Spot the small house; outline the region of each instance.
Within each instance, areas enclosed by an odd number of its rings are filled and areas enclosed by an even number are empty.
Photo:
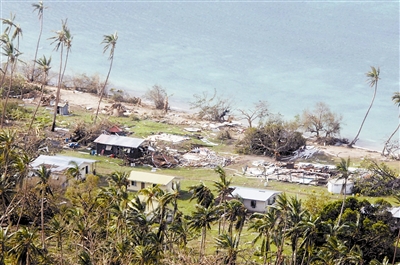
[[[68,101],[64,101],[66,102],[59,102],[57,106],[57,114],[62,115],[69,115],[69,106]],[[50,102],[50,106],[53,106],[53,108],[55,104],[55,100],[53,100]]]
[[[85,179],[87,174],[94,173],[96,160],[89,159],[85,159],[74,157],[58,155],[55,156],[41,155],[30,163],[31,169],[39,169],[43,165],[52,172],[53,179],[59,180],[62,183],[66,182],[67,179],[65,173],[68,169],[73,167],[78,166],[80,171],[80,178]]]
[[[343,192],[346,194],[352,194],[353,189],[354,185],[354,182],[348,179],[347,182],[346,187],[344,187],[345,185],[345,179],[335,178],[328,180],[328,192],[335,194],[340,194]]]
[[[275,202],[276,196],[282,192],[277,191],[262,189],[242,187],[232,187],[233,189],[232,193],[231,193],[233,197],[238,197],[242,200],[244,205],[248,211],[253,212],[258,212],[263,213],[267,211],[268,206],[273,205]]]
[[[138,191],[145,188],[152,187],[159,185],[159,187],[163,190],[168,192],[173,190],[173,184],[175,177],[171,176],[154,173],[149,172],[131,171],[130,175],[128,178],[129,183],[127,187],[128,191]]]
[[[138,158],[143,156],[143,149],[140,145],[145,141],[144,139],[128,137],[124,136],[114,135],[101,134],[98,138],[93,141],[96,143],[96,150],[97,154],[104,155],[113,155],[117,157],[122,157],[126,156],[129,158]]]

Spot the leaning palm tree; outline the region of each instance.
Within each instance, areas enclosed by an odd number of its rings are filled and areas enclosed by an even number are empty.
[[[64,45],[66,48],[66,53],[63,70],[61,77],[61,83],[62,83],[67,65],[68,60],[72,45],[72,40],[73,38],[67,25],[67,20],[64,21],[62,25],[64,33],[65,33],[64,37],[65,37],[64,41]]]
[[[393,132],[385,143],[384,146],[382,153],[382,155],[385,155],[385,151],[387,150],[388,145],[390,142],[393,136],[396,134],[400,127],[400,122]],[[393,96],[392,95],[392,100],[396,106],[400,107],[400,92],[395,92]]]
[[[338,219],[337,226],[339,227],[341,220],[342,214],[343,214],[346,197],[346,193],[347,181],[350,174],[349,170],[350,162],[350,157],[346,160],[342,158],[340,163],[336,165],[337,170],[342,174],[340,178],[340,179],[344,179],[344,184],[342,185],[342,189],[341,193],[343,194],[343,199],[340,212]]]
[[[66,38],[66,34],[65,30],[66,26],[65,27],[65,23],[62,19],[62,29],[56,32],[55,36],[54,36],[50,38],[54,41],[50,44],[55,44],[55,46],[54,50],[58,51],[60,48],[60,66],[59,70],[58,81],[56,97],[53,114],[53,119],[51,131],[55,131],[56,120],[58,103],[59,103],[60,93],[62,80],[63,58],[63,51],[64,45]]]
[[[34,9],[33,11],[35,11],[37,10],[40,23],[40,29],[36,47],[34,59],[33,63],[32,72],[30,79],[31,83],[32,82],[34,81],[34,77],[35,65],[37,62],[37,55],[39,47],[43,29],[43,12],[46,7],[43,5],[43,1],[39,1],[38,3],[32,4],[32,5]]]
[[[37,60],[36,63],[41,67],[42,71],[41,89],[41,91],[40,98],[33,115],[32,118],[28,131],[32,130],[31,129],[35,118],[39,107],[42,101],[44,92],[44,87],[47,83],[47,82],[49,71],[51,68],[50,63],[51,65],[51,56],[48,60],[43,54],[43,57]]]
[[[114,56],[114,52],[115,48],[118,38],[117,32],[113,33],[115,34],[108,35],[104,35],[104,38],[101,44],[105,44],[103,51],[104,54],[109,48],[111,48],[109,56],[110,64],[109,70],[105,81],[102,89],[100,92],[100,96],[98,105],[96,113],[94,120],[94,124],[95,124],[97,119],[100,106],[105,90],[109,77],[112,68]]]
[[[374,87],[374,92],[372,100],[368,109],[366,113],[358,131],[355,137],[348,145],[350,147],[352,147],[358,140],[359,135],[361,131],[365,121],[374,102],[374,100],[376,96],[378,82],[380,78],[379,77],[380,71],[380,67],[376,68],[372,66],[371,67],[371,71],[367,72],[366,75],[368,78],[368,80],[367,80],[370,86],[370,87]]]

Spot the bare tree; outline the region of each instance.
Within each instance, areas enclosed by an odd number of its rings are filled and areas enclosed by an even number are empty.
[[[151,101],[154,105],[156,109],[165,111],[168,110],[168,96],[166,90],[166,89],[159,85],[155,85],[150,89],[148,89],[144,96],[144,98]]]
[[[237,110],[241,113],[241,117],[247,121],[249,125],[249,128],[252,128],[252,123],[258,118],[261,122],[264,117],[268,115],[269,110],[268,105],[269,104],[265,101],[260,100],[255,104],[253,108],[245,109],[239,109]]]
[[[230,99],[228,99],[217,97],[217,92],[214,88],[214,93],[212,97],[209,97],[205,91],[200,95],[194,95],[195,101],[190,103],[192,109],[197,109],[199,110],[197,114],[200,119],[204,119],[212,121],[217,121],[219,122],[224,121],[224,117],[230,112],[231,107],[231,103]]]

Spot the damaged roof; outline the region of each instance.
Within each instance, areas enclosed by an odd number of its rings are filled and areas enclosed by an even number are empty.
[[[76,162],[78,166],[80,166],[84,163],[91,164],[97,162],[96,160],[89,159],[85,159],[74,157],[58,155],[55,156],[41,155],[37,158],[30,164],[32,168],[36,169],[40,167],[42,165],[48,165],[53,172],[59,172],[75,166],[69,163],[73,161]]]
[[[102,134],[93,142],[106,145],[117,146],[132,148],[137,148],[145,141],[144,139],[128,137],[123,136],[113,135]]]

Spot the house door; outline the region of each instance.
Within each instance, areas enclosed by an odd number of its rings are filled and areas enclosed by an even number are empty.
[[[141,184],[141,189],[144,189],[145,187],[145,183],[143,181]]]

